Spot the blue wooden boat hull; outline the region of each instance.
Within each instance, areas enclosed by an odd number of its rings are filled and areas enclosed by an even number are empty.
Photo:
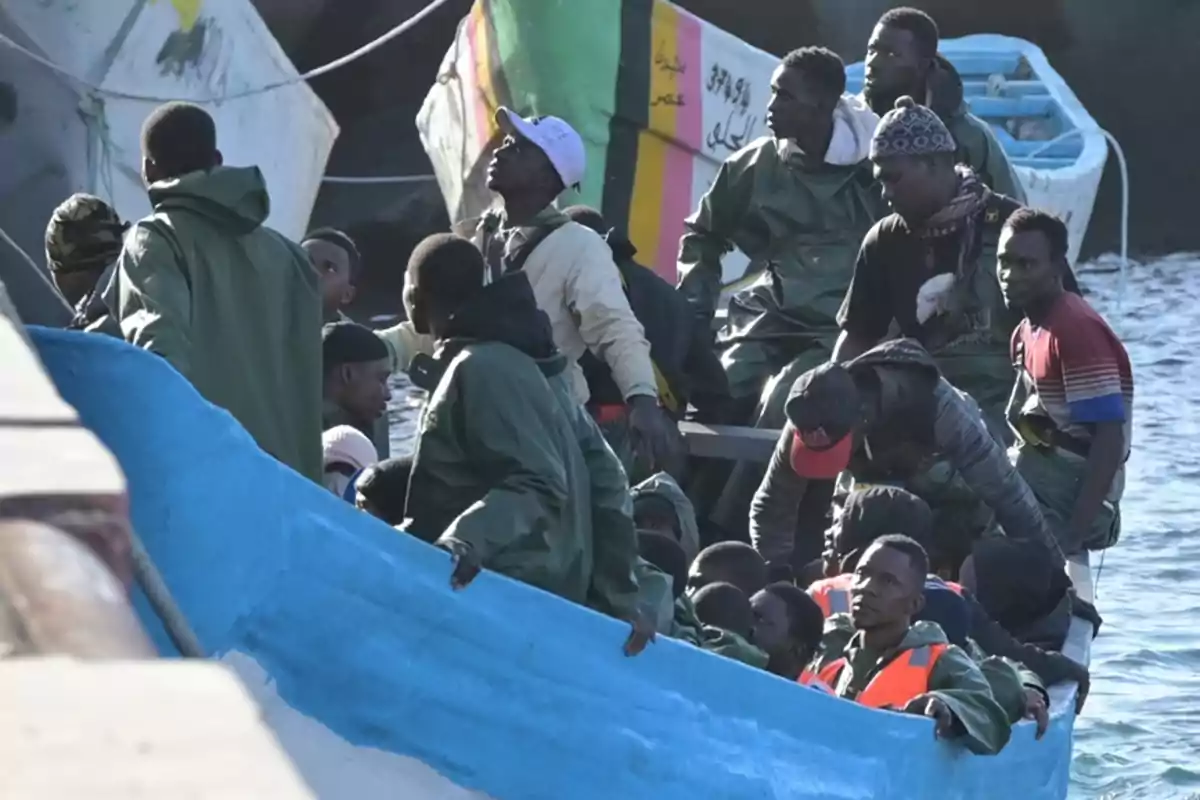
[[[733,798],[1062,798],[1066,794],[1073,724],[1068,692],[1057,698],[1051,730],[1037,743],[1030,723],[1018,725],[1010,745],[997,757],[977,757],[935,740],[930,721],[845,703],[674,641],[660,641],[635,660],[622,657],[623,625],[531,588],[486,572],[461,594],[450,591],[446,555],[357,511],[266,456],[228,414],[207,403],[161,359],[106,337],[34,328],[32,337],[59,391],[117,457],[127,475],[135,527],[207,651],[239,672],[299,770],[320,797],[336,798],[468,798],[579,800]],[[156,619],[138,597],[142,617],[165,655],[174,655]]]

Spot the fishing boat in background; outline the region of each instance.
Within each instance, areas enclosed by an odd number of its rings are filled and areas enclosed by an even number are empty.
[[[643,262],[674,283],[677,251],[685,217],[694,210],[725,158],[767,132],[764,116],[777,57],[752,46],[664,0],[642,3],[579,0],[571,3],[477,0],[443,61],[439,79],[430,90],[416,121],[453,221],[479,214],[491,200],[484,184],[486,166],[498,137],[492,113],[502,104],[522,113],[559,115],[578,129],[586,143],[589,168],[580,192],[569,199],[599,208],[610,222],[626,229]],[[942,41],[940,51],[960,72],[971,111],[989,122],[1014,165],[1030,204],[1053,212],[1068,222],[1073,263],[1089,223],[1107,155],[1106,136],[1035,44],[992,34]],[[726,286],[742,279],[748,259],[736,252],[723,260]],[[862,64],[847,67],[848,92],[861,90]]]

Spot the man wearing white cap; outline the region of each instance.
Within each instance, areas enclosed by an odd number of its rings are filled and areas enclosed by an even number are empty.
[[[634,447],[658,465],[664,465],[671,448],[670,422],[659,407],[657,384],[648,341],[629,304],[606,241],[594,231],[565,217],[553,204],[565,188],[578,185],[585,175],[586,158],[583,140],[569,124],[555,116],[524,118],[502,107],[495,116],[504,137],[487,170],[487,186],[502,199],[502,209],[486,213],[479,222],[473,238],[487,260],[491,281],[508,271],[525,270],[540,308],[549,316],[556,345],[570,360],[575,397],[586,405],[590,394],[578,359],[589,349],[608,365],[626,401],[625,413],[613,419],[598,419],[610,442],[619,444],[626,427],[632,435]]]

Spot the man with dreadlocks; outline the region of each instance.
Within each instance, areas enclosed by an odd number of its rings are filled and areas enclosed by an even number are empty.
[[[94,195],[75,193],[53,211],[45,235],[46,260],[55,285],[76,312],[68,328],[103,332],[120,337],[120,329],[105,299],[116,301],[110,290],[124,234],[128,227],[109,204]]]

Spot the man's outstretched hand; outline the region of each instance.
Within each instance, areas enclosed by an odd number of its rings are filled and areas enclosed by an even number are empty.
[[[450,582],[453,589],[457,591],[462,589],[469,585],[480,572],[482,567],[476,553],[470,544],[456,539],[446,539],[439,542],[438,546],[448,551],[451,557],[452,571]]]
[[[678,462],[677,447],[678,436],[672,436],[671,427],[675,424],[665,413],[658,403],[657,398],[646,395],[636,395],[628,399],[628,422],[632,447],[637,454],[650,461],[655,469],[667,470]]]
[[[624,652],[626,656],[636,656],[644,650],[648,643],[655,641],[656,637],[656,628],[650,614],[640,609],[633,614],[629,621],[632,629],[624,645]]]
[[[944,701],[932,694],[926,693],[913,698],[905,707],[903,712],[927,717],[935,720],[935,738],[945,739],[954,736],[954,717],[949,707]]]
[[[1036,725],[1035,740],[1041,740],[1047,731],[1050,720],[1046,700],[1042,692],[1036,689],[1026,688],[1024,693],[1025,701],[1024,718],[1035,720]]]

